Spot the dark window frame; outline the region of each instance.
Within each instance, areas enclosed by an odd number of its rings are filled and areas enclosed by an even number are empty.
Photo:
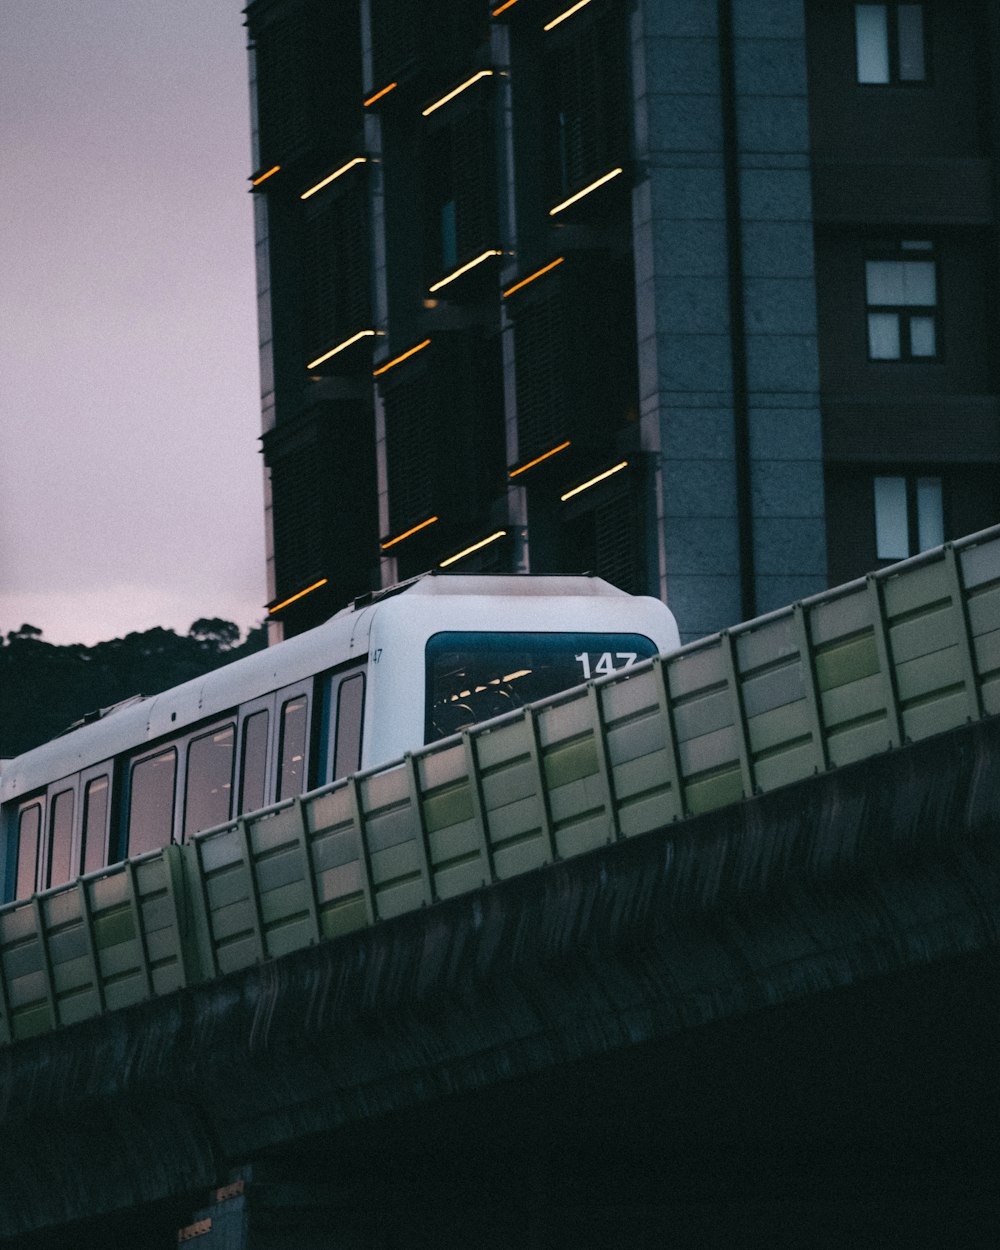
[[[876,558],[881,563],[889,563],[912,557],[945,541],[949,531],[948,520],[948,498],[947,479],[944,473],[930,465],[894,469],[880,468],[872,473],[872,517]],[[877,483],[880,479],[897,480],[903,483],[906,513],[905,522],[907,538],[906,553],[882,554],[879,543],[879,508]],[[921,524],[919,490],[921,481],[936,481],[940,493],[939,510],[940,536],[933,541],[922,543],[920,534]]]
[[[618,165],[628,171],[632,161],[630,70],[627,21],[614,5],[597,1],[544,35],[543,68],[544,83],[541,95],[541,137],[545,158],[543,194],[547,209],[577,192]],[[586,196],[574,213],[586,213],[607,202],[607,196],[591,201]]]
[[[855,3],[853,14],[855,85],[862,89],[883,90],[889,88],[924,89],[932,85],[931,76],[930,6],[927,2],[911,3],[907,0],[888,0],[884,4],[870,5]],[[880,7],[886,9],[886,33],[887,81],[861,80],[860,75],[861,66],[858,51],[858,10],[865,7]],[[899,12],[900,8],[915,8],[920,10],[922,47],[923,73],[921,77],[901,77],[901,50]]]
[[[873,241],[866,245],[863,260],[866,352],[869,363],[885,365],[942,363],[943,358],[942,315],[941,311],[940,254],[937,242],[931,237]],[[929,262],[933,266],[934,304],[917,304],[874,302],[869,300],[868,264],[874,262],[886,262],[903,265]],[[898,354],[893,356],[872,354],[871,316],[896,316],[898,323]],[[921,319],[931,320],[933,326],[934,348],[933,353],[913,353],[913,321]]]
[[[422,156],[424,191],[422,221],[424,256],[422,279],[427,288],[483,253],[499,247],[500,225],[497,214],[496,81],[495,76],[478,82],[425,119]],[[457,299],[470,284],[476,290],[483,273],[491,271],[488,265],[483,269],[470,270],[468,283],[456,278],[456,285],[442,288],[439,298]]]

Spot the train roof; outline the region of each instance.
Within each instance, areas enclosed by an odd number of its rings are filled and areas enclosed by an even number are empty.
[[[457,597],[489,596],[562,598],[566,596],[631,597],[602,579],[590,576],[559,576],[428,574],[406,583],[361,597],[327,621],[305,633],[152,696],[128,700],[90,721],[4,764],[0,777],[0,801],[7,802],[128,750],[184,731],[191,725],[226,713],[245,701],[292,685],[313,675],[366,654],[373,619],[395,601],[405,614],[401,601],[412,596]]]

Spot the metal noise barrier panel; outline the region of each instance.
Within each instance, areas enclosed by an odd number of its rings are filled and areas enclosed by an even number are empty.
[[[237,970],[623,838],[631,837],[1000,712],[1000,528],[936,550],[651,661],[624,674],[580,687],[372,770],[198,835],[186,846],[171,846],[0,909],[0,1041],[12,1042]]]

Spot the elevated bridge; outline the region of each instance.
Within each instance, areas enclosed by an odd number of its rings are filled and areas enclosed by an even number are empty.
[[[725,1212],[767,1230],[770,1244],[863,1244],[885,1219],[917,1246],[965,1221],[968,1246],[1000,1217],[995,1193],[1000,924],[1000,535],[994,530],[694,645],[621,678],[591,684],[378,769],[0,910],[0,1237],[21,1245],[160,1244],[198,1238],[203,1250],[250,1245],[657,1245],[669,1229],[678,1244],[735,1244]],[[780,1235],[788,1212],[798,1211],[812,1233]]]

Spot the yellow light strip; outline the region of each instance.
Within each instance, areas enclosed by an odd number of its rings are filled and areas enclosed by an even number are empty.
[[[549,31],[590,3],[590,0],[577,0],[579,1],[547,24],[543,28],[544,31]]]
[[[505,1],[491,11],[491,16],[497,16],[514,5],[519,0],[503,0]]]
[[[422,116],[426,117],[459,95],[476,82],[485,77],[493,76],[493,70],[480,70],[444,96],[426,108],[422,110]]]
[[[432,340],[429,337],[420,343],[414,346],[392,359],[373,371],[373,377],[377,377],[428,346]]]
[[[517,282],[502,292],[502,298],[506,298],[515,292],[549,272],[564,261],[566,257],[559,257],[523,279]]]
[[[255,187],[259,185],[269,178],[276,174],[281,168],[280,164],[276,164],[264,173],[255,178],[250,179],[252,186]]]
[[[444,568],[496,541],[501,538],[506,536],[508,530],[500,530],[488,537],[476,543],[449,557],[440,563],[439,567]]]
[[[530,469],[554,455],[571,446],[570,440],[568,440],[544,453],[527,463],[513,470],[509,471],[508,478],[513,478]]]
[[[378,332],[373,329],[365,329],[358,332],[329,351],[307,364],[307,369],[313,368],[324,362],[352,345],[364,337],[375,336]]]
[[[328,584],[329,578],[322,578],[310,586],[293,595],[276,605],[268,609],[269,614],[274,614],[294,602],[309,594],[327,584]]]
[[[363,101],[363,107],[369,107],[394,89],[398,87],[398,81],[393,81]]]
[[[346,163],[334,172],[300,195],[300,200],[306,200],[333,181],[334,181],[353,167],[359,164],[367,163],[367,158],[363,157],[355,157]]]
[[[567,199],[549,210],[549,215],[555,215],[606,183],[624,172],[623,167],[616,167]]]
[[[575,487],[560,496],[560,501],[565,501],[597,484],[624,469],[627,467],[629,462],[625,460],[598,475]]]
[[[492,256],[499,256],[503,253],[497,249],[489,249],[434,284],[429,288],[429,292],[433,293],[439,290]]]
[[[433,516],[420,523],[380,545],[381,550],[385,551],[398,543],[438,521],[439,516]]]

